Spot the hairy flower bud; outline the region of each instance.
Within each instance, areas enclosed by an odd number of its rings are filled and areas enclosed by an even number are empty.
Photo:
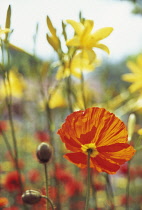
[[[40,163],[48,163],[51,158],[52,154],[52,147],[47,143],[43,142],[38,146],[36,154],[38,159],[39,159]]]
[[[42,197],[40,192],[33,190],[26,190],[24,194],[23,192],[22,198],[23,202],[27,204],[30,204],[31,205],[39,202]]]

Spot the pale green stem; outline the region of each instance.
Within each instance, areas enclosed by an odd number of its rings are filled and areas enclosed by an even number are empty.
[[[10,144],[7,138],[7,137],[3,131],[2,132],[2,136],[6,145],[8,151],[12,159],[15,161],[15,158]]]
[[[90,193],[90,156],[91,152],[92,151],[88,150],[87,165],[87,186],[86,197],[85,210],[88,210],[89,209],[89,205]]]
[[[46,196],[42,195],[42,198],[46,198],[44,199],[48,200],[46,201],[50,203],[52,210],[56,209],[54,207],[54,205],[50,199]]]
[[[126,210],[129,210],[129,203],[130,189],[130,165],[131,161],[128,162],[128,167],[127,180],[126,193]]]
[[[47,164],[45,162],[44,167],[45,179],[46,193],[47,199],[48,197],[48,175],[47,168]],[[47,205],[46,203],[47,209],[48,210],[48,199],[47,201]]]
[[[88,108],[87,107],[86,104],[85,93],[84,82],[84,78],[82,70],[81,71],[81,86],[82,98],[84,105],[84,109]]]

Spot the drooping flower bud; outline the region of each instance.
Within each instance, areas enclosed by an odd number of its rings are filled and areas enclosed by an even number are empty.
[[[37,191],[33,190],[26,190],[24,194],[23,192],[22,199],[24,203],[32,205],[39,202],[42,197],[41,193]]]
[[[128,121],[128,141],[131,141],[132,139],[132,137],[134,133],[136,121],[136,117],[135,114],[131,113],[133,114],[130,114]]]
[[[43,142],[38,146],[36,154],[38,159],[39,159],[40,163],[44,163],[42,164],[47,163],[48,163],[51,158],[52,154],[52,147],[47,143]]]

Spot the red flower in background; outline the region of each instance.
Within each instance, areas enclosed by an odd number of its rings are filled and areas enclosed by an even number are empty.
[[[49,134],[47,132],[43,131],[38,131],[35,133],[35,137],[41,142],[49,142],[50,138]]]
[[[30,181],[34,183],[40,181],[41,176],[39,171],[35,169],[31,169],[28,173],[28,177]]]
[[[0,121],[0,134],[2,134],[2,132],[7,130],[7,125],[6,121]]]
[[[66,194],[67,192],[68,197],[76,196],[78,194],[82,193],[83,189],[83,183],[79,182],[74,179],[75,180],[73,180],[70,182],[66,183],[65,188]]]
[[[11,207],[4,208],[4,210],[21,210],[19,208],[15,206],[11,206]]]
[[[5,197],[0,197],[0,209],[7,206],[8,204],[8,199]]]
[[[112,113],[109,112],[103,108],[93,107],[94,108],[89,108],[84,111],[80,111],[74,112],[67,117],[65,122],[62,126],[58,131],[59,136],[60,135],[61,139],[65,144],[68,150],[72,151],[72,153],[67,153],[64,157],[79,167],[83,168],[87,166],[87,161],[88,151],[91,151],[90,158],[90,167],[95,169],[100,172],[105,172],[110,174],[114,174],[119,169],[122,164],[131,159],[135,152],[135,150],[132,146],[128,144],[127,133],[126,127],[123,122]]]
[[[12,191],[18,190],[18,192],[20,188],[19,175],[17,172],[18,171],[12,171],[14,172],[10,172],[6,175],[5,180],[4,187],[5,185],[6,190],[9,190],[7,191],[14,192]],[[20,177],[22,178],[22,182],[24,182],[24,180],[25,180],[23,175]]]

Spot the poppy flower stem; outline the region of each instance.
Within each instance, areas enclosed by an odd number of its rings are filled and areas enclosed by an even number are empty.
[[[126,210],[129,210],[129,205],[130,191],[130,165],[131,161],[128,162],[128,167],[127,180],[126,193]]]
[[[45,179],[46,193],[47,199],[48,197],[48,175],[47,168],[47,164],[45,162],[44,167]],[[46,203],[47,209],[48,210],[48,198],[47,201],[47,205]]]
[[[41,197],[46,199],[49,204],[50,202],[50,205],[52,209],[52,210],[56,209],[54,207],[54,205],[50,199],[46,196],[42,195]]]
[[[85,210],[88,210],[89,209],[89,205],[90,193],[90,158],[91,150],[88,150],[87,166],[87,186],[86,197]]]

